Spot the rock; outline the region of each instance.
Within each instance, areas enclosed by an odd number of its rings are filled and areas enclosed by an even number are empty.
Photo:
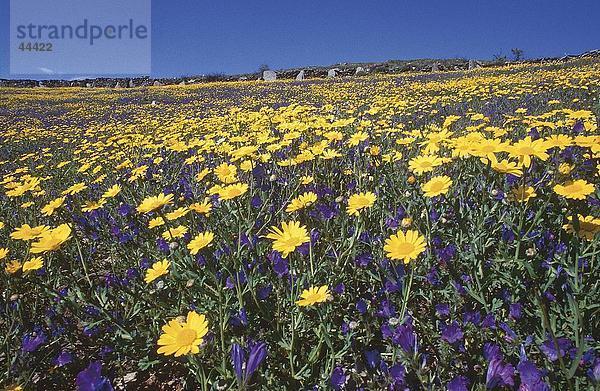
[[[186,81],[184,80],[183,80],[178,84],[183,86],[184,85],[186,85]]]
[[[120,82],[117,82],[114,88],[118,89],[122,88],[120,84]]]
[[[128,87],[130,88],[134,88],[135,86],[133,79],[130,79],[128,83]]]
[[[295,80],[300,81],[304,80],[305,76],[305,72],[306,71],[302,70],[296,75]]]
[[[354,74],[355,76],[359,76],[366,75],[366,72],[363,67],[359,66],[360,67],[357,67]]]
[[[468,70],[472,70],[480,67],[480,65],[477,61],[470,59],[468,65]]]
[[[238,81],[247,81],[247,77],[243,76],[239,78]]]
[[[266,70],[264,71],[263,72],[262,77],[264,81],[273,81],[277,79],[277,75],[276,72],[270,70]]]
[[[328,70],[327,74],[327,78],[335,78],[337,75],[337,69],[331,69],[329,70]]]
[[[152,107],[153,106],[157,105],[157,103],[154,99],[151,103]]]
[[[86,83],[86,88],[92,88],[93,87],[92,83]]]
[[[438,72],[440,71],[438,63],[434,63],[431,68],[431,72]]]
[[[153,82],[153,86],[158,87],[158,86],[162,86],[162,83],[160,81],[156,80]]]

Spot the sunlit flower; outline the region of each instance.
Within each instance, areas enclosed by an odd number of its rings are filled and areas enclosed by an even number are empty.
[[[167,259],[160,261],[156,262],[146,271],[145,280],[146,283],[149,283],[162,276],[168,274],[168,270],[171,264]]]
[[[532,140],[530,136],[528,136],[524,139],[520,140],[511,146],[507,147],[507,150],[512,157],[518,158],[519,164],[525,167],[529,167],[531,164],[531,157],[537,157],[543,161],[547,160],[549,156],[546,152],[549,147],[543,139]]]
[[[37,226],[32,228],[28,224],[24,224],[20,227],[15,229],[10,235],[11,239],[28,241],[37,238],[41,236],[51,228],[44,225]]]
[[[595,191],[594,185],[587,182],[587,181],[580,179],[568,182],[564,184],[558,184],[553,187],[553,189],[557,194],[569,199],[584,199]]]
[[[426,249],[425,239],[417,230],[409,230],[405,232],[399,231],[385,240],[384,250],[386,253],[387,257],[393,260],[403,260],[404,263],[408,263],[412,260],[416,259]]]
[[[594,240],[595,236],[600,232],[600,219],[593,216],[586,216],[578,215],[578,219],[579,229],[577,232],[578,236],[584,239],[589,241]],[[567,217],[569,223],[562,226],[569,233],[574,233],[575,231],[572,215]]]
[[[302,307],[307,306],[311,306],[315,304],[327,301],[331,296],[328,289],[328,285],[324,285],[319,287],[311,287],[308,289],[303,290],[300,296],[300,300],[296,301],[297,305]]]
[[[293,199],[287,207],[285,211],[289,213],[302,209],[311,205],[317,201],[317,195],[312,192],[307,192]]]
[[[419,175],[423,174],[423,173],[432,171],[434,168],[443,164],[443,161],[437,156],[417,156],[409,161],[409,169],[416,174]]]
[[[221,182],[228,184],[233,183],[237,181],[236,172],[237,174],[237,166],[225,163],[222,163],[214,169],[214,173]]]
[[[246,193],[248,189],[248,185],[244,183],[238,183],[232,184],[221,188],[218,192],[220,199],[225,200],[229,200],[237,197]]]
[[[74,195],[86,189],[88,187],[83,183],[77,183],[68,188],[64,191],[63,190],[62,195]]]
[[[33,243],[31,247],[31,252],[35,254],[58,250],[62,244],[66,242],[71,236],[71,228],[66,223],[48,231],[42,233],[38,241]]]
[[[273,249],[281,253],[283,258],[285,258],[298,247],[305,243],[309,242],[310,238],[305,226],[301,226],[299,221],[293,221],[289,222],[283,222],[281,229],[275,226],[271,227],[271,232],[265,236],[268,238],[274,240]]]
[[[20,262],[16,260],[11,260],[13,261],[8,262],[5,267],[5,272],[9,274],[13,274],[20,270],[21,270],[21,266],[22,266]]]
[[[199,353],[199,347],[202,343],[205,336],[208,332],[208,322],[204,314],[199,314],[194,311],[189,311],[185,322],[181,322],[176,319],[172,320],[166,325],[162,327],[163,334],[159,338],[158,343],[159,347],[156,353],[167,355],[174,355],[178,357],[182,355]]]
[[[8,249],[4,248],[0,248],[0,260],[4,259],[8,255],[9,251]]]
[[[205,232],[199,234],[191,240],[187,247],[192,255],[196,255],[201,249],[206,247],[210,245],[214,238],[214,234],[211,232]]]
[[[148,224],[148,228],[153,228],[164,225],[165,223],[164,219],[161,217],[157,217],[152,219],[151,219]]]
[[[33,257],[28,261],[24,262],[22,266],[22,271],[25,273],[36,270],[41,269],[43,266],[43,261],[41,257]]]
[[[181,207],[172,212],[168,213],[165,215],[168,220],[172,221],[184,216],[189,213],[190,209],[183,207]]]
[[[207,197],[206,197],[204,201],[200,203],[196,203],[189,205],[189,209],[192,210],[197,213],[202,214],[208,215],[211,212],[212,208],[212,204]]]
[[[106,203],[106,199],[101,199],[97,201],[92,201],[86,202],[82,208],[83,213],[84,212],[88,212],[102,208]]]
[[[526,185],[522,185],[512,188],[508,196],[509,200],[517,202],[527,202],[528,200],[537,196],[533,187]]]
[[[172,203],[173,194],[166,195],[161,193],[157,196],[152,196],[145,198],[137,208],[138,213],[148,213],[155,210],[163,207],[164,206]]]
[[[374,204],[377,199],[376,195],[371,192],[363,192],[350,196],[348,200],[348,205],[346,209],[348,214],[354,216],[358,216],[361,210],[371,208]]]
[[[46,216],[51,216],[54,212],[57,209],[61,206],[62,206],[65,200],[65,197],[60,197],[50,202],[45,206],[41,209],[41,213]]]
[[[439,195],[446,194],[449,190],[453,182],[448,176],[437,176],[433,178],[421,186],[425,196],[430,197],[434,197]]]
[[[510,174],[518,177],[522,176],[522,171],[515,162],[512,162],[505,159],[499,162],[495,158],[491,160],[491,168],[495,171],[506,174]]]
[[[117,184],[115,184],[105,192],[103,193],[102,198],[112,198],[114,197],[122,191],[121,186]]]
[[[177,227],[171,228],[164,232],[163,231],[162,237],[166,240],[168,240],[176,238],[181,238],[188,232],[188,228],[186,226],[180,225]]]

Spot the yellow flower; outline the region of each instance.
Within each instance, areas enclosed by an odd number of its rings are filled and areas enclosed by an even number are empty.
[[[579,229],[577,233],[581,238],[589,241],[594,240],[594,238],[600,231],[600,219],[593,216],[586,216],[578,215]],[[569,233],[574,233],[575,231],[572,220],[573,220],[571,216],[567,218],[570,222],[562,227]]]
[[[568,182],[562,185],[558,184],[553,187],[553,189],[557,194],[570,199],[584,199],[595,191],[594,185],[587,182],[587,181],[580,179]]]
[[[63,224],[55,228],[45,232],[41,235],[38,241],[33,243],[31,247],[31,252],[35,254],[58,250],[62,244],[70,238],[71,234],[71,228],[67,224]]]
[[[177,357],[188,354],[195,354],[199,353],[199,346],[202,344],[204,336],[208,333],[208,322],[204,314],[199,314],[194,311],[189,311],[185,322],[181,322],[175,319],[170,321],[168,324],[162,327],[163,333],[160,337],[157,343],[160,347],[158,348],[157,353],[167,355],[173,354]]]
[[[5,268],[6,273],[10,274],[14,274],[15,273],[21,269],[21,264],[20,262],[16,260],[11,260],[13,261],[8,262]]]
[[[521,202],[527,202],[528,200],[537,196],[533,187],[525,185],[521,185],[512,189],[508,197],[510,201]]]
[[[408,263],[412,260],[417,258],[423,251],[424,253],[426,247],[425,243],[425,239],[417,230],[409,230],[405,233],[399,230],[396,235],[392,235],[387,239],[385,241],[384,249],[386,252],[387,257],[393,260],[402,260],[406,263]]]
[[[349,197],[348,204],[346,210],[348,214],[354,216],[358,216],[360,210],[366,209],[372,207],[377,199],[376,195],[371,192],[365,192],[361,193],[355,194]]]
[[[42,225],[33,228],[28,225],[29,224],[25,224],[20,227],[15,229],[10,235],[11,239],[28,241],[39,237],[43,234],[49,230],[49,227]]]
[[[529,167],[531,163],[531,157],[533,156],[545,161],[547,160],[549,156],[546,152],[549,147],[543,139],[532,140],[530,136],[528,136],[524,139],[519,141],[513,145],[506,148],[509,153],[512,157],[518,158],[519,164],[525,167]]]
[[[183,237],[187,232],[188,228],[182,225],[178,225],[180,226],[173,228],[167,230],[167,231],[163,232],[162,237],[166,240]]]
[[[105,199],[101,199],[97,201],[98,202],[92,201],[86,202],[82,209],[83,212],[88,212],[101,208],[106,204],[106,200]]]
[[[155,210],[163,207],[164,206],[172,203],[173,195],[171,194],[165,195],[161,193],[157,196],[152,196],[145,198],[137,208],[138,213],[148,213]]]
[[[237,179],[236,175],[237,171],[237,167],[235,165],[231,165],[226,163],[222,163],[214,169],[214,173],[221,182],[228,184],[236,182]]]
[[[185,216],[188,212],[189,214],[189,209],[188,209],[184,207],[180,207],[174,211],[166,214],[166,218],[171,221],[179,218]]]
[[[195,177],[196,181],[200,182],[201,181],[210,173],[210,170],[206,168],[203,169],[203,170],[197,173]]]
[[[285,210],[289,213],[302,209],[311,205],[317,201],[317,195],[312,192],[307,192],[303,194],[292,200]]]
[[[167,259],[153,263],[152,267],[146,271],[145,282],[149,283],[161,276],[168,274],[168,270],[171,264]]]
[[[518,167],[516,163],[508,161],[507,159],[501,160],[503,161],[498,162],[494,156],[494,159],[491,159],[491,168],[495,171],[502,173],[509,174],[516,176],[522,176],[522,170]]]
[[[208,215],[211,211],[212,209],[212,205],[208,198],[204,198],[206,199],[201,203],[195,203],[190,205],[189,208],[190,209],[197,213],[204,214]]]
[[[187,247],[192,255],[196,255],[201,249],[210,245],[214,238],[214,233],[210,232],[199,233],[193,240],[191,240]]]
[[[5,224],[4,222],[0,221],[0,229],[4,228]]]
[[[425,196],[430,197],[434,197],[439,195],[446,194],[449,190],[453,182],[448,176],[438,176],[434,177],[426,183],[421,186]]]
[[[348,143],[351,146],[356,146],[361,142],[366,140],[369,136],[366,132],[358,131],[350,136]]]
[[[50,202],[45,206],[41,209],[42,214],[46,216],[51,216],[57,208],[58,209],[64,203],[65,199],[65,197],[60,197]]]
[[[419,175],[423,174],[423,173],[432,171],[434,168],[443,164],[443,160],[436,156],[417,156],[409,161],[409,169],[416,174]]]
[[[155,218],[150,220],[148,226],[149,229],[156,227],[164,225],[165,223],[164,219],[161,217],[157,217]]]
[[[237,197],[244,194],[248,189],[248,185],[244,183],[236,183],[220,188],[218,192],[220,199],[225,200],[229,200]]]
[[[26,273],[30,271],[41,269],[43,266],[43,261],[41,257],[36,257],[32,258],[28,261],[24,262],[22,266],[22,270],[25,274]]]
[[[296,304],[301,307],[306,306],[311,306],[317,303],[325,302],[331,296],[328,289],[328,285],[324,285],[320,287],[311,287],[303,291],[300,297],[300,300],[296,301]]]
[[[4,259],[8,255],[9,251],[8,249],[4,248],[0,248],[0,260]]]
[[[62,195],[74,195],[86,189],[88,187],[83,183],[78,183],[73,185],[64,191],[63,190]]]
[[[274,240],[273,249],[281,253],[283,258],[285,258],[298,247],[305,243],[309,242],[310,240],[308,233],[305,226],[301,226],[299,221],[292,221],[288,223],[283,221],[282,225],[282,229],[274,226],[271,227],[271,232],[265,237]]]
[[[315,179],[311,176],[302,176],[300,180],[303,185],[307,185],[313,182],[314,180]]]
[[[121,186],[120,186],[117,184],[115,184],[105,192],[102,196],[102,198],[112,198],[116,196],[121,190]]]

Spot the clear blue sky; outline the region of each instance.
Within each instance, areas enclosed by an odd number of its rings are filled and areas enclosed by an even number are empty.
[[[262,64],[267,64],[273,69],[310,65],[325,65],[341,62],[378,61],[396,59],[465,57],[486,59],[501,51],[508,55],[513,47],[523,48],[527,57],[556,56],[600,48],[600,0],[452,0],[440,1],[362,0],[358,1],[298,0],[235,1],[219,0],[152,0],[152,75],[156,77],[216,73],[233,74],[254,71]],[[9,77],[8,49],[9,33],[8,0],[0,0],[0,77]]]

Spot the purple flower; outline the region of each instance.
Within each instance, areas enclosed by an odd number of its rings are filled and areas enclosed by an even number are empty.
[[[449,316],[450,312],[450,310],[449,305],[445,304],[438,304],[435,306],[435,310],[438,317],[443,318]]]
[[[492,359],[488,367],[486,378],[486,387],[490,389],[507,386],[514,387],[514,367],[510,364],[505,364],[502,359],[497,357]]]
[[[557,338],[558,352],[555,345],[553,339],[549,337],[540,347],[540,349],[547,357],[551,361],[556,361],[558,358],[563,357],[570,348],[573,343],[567,338]]]
[[[389,373],[392,379],[395,384],[400,384],[404,382],[404,381],[406,370],[404,366],[400,364],[396,364],[389,368]]]
[[[73,356],[70,352],[66,351],[62,351],[55,359],[53,362],[53,364],[59,367],[66,365],[72,362],[73,360]]]
[[[373,369],[377,367],[378,366],[381,359],[380,352],[377,350],[366,350],[364,353],[366,363],[369,368]]]
[[[22,339],[22,352],[32,352],[38,349],[40,345],[44,344],[48,339],[43,331],[39,330],[34,333],[30,334],[25,334]]]
[[[109,380],[101,375],[102,366],[99,361],[95,361],[90,363],[88,367],[80,372],[77,376],[76,381],[77,387],[79,391],[112,391],[113,388]]]
[[[542,378],[543,376],[541,372],[535,365],[535,364],[528,360],[520,362],[517,367],[520,376],[521,382],[519,389],[521,391],[549,391],[550,389],[548,385],[544,382]]]
[[[502,359],[503,357],[499,346],[495,344],[491,343],[485,343],[483,349],[483,355],[485,359],[489,362],[493,360],[494,359]]]
[[[251,346],[247,361],[245,361],[245,351],[239,344],[232,344],[231,357],[233,366],[239,383],[246,385],[248,384],[253,374],[258,368],[267,356],[267,345],[263,342],[257,342]]]
[[[468,391],[468,380],[463,376],[458,376],[453,379],[447,384],[447,390],[450,391]]]
[[[600,359],[596,359],[594,366],[588,371],[588,376],[592,379],[594,383],[600,383]]]
[[[331,387],[335,390],[340,390],[345,384],[347,380],[347,376],[345,374],[344,370],[340,367],[336,367],[333,371],[330,378],[330,383]]]
[[[368,266],[372,259],[371,255],[368,253],[362,253],[364,254],[360,254],[355,260],[356,265],[360,267],[364,267]]]
[[[451,344],[462,340],[464,335],[462,330],[457,322],[453,321],[450,325],[443,325],[442,328],[441,339]]]
[[[412,323],[410,322],[405,323],[405,324],[398,326],[392,336],[393,343],[399,345],[405,352],[410,354],[414,353],[417,349],[416,339],[416,335],[413,330]]]
[[[510,305],[509,310],[509,316],[516,320],[520,319],[522,317],[522,313],[523,305],[519,303],[515,303]]]
[[[363,300],[361,299],[357,301],[356,306],[357,309],[360,314],[365,314],[367,310],[367,303]]]

